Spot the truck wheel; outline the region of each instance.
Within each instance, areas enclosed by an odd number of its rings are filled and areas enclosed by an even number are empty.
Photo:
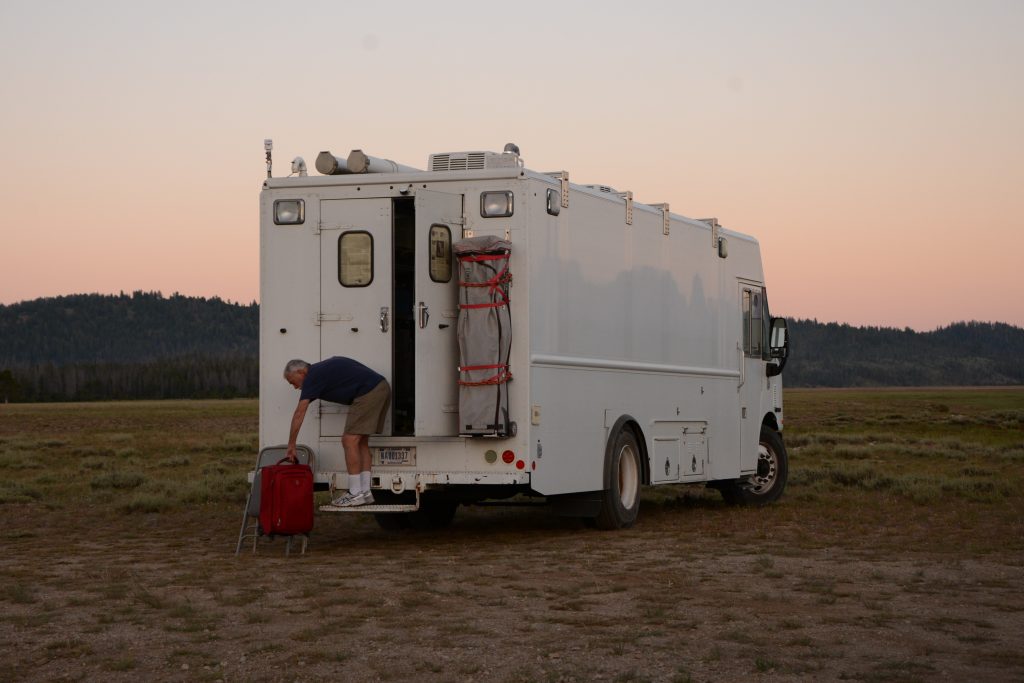
[[[410,527],[424,531],[431,529],[441,529],[449,525],[455,517],[455,512],[460,505],[454,501],[448,500],[435,500],[425,499],[420,501],[420,509],[407,515]]]
[[[605,469],[605,480],[609,485],[602,493],[601,509],[594,519],[595,525],[601,529],[611,530],[630,527],[637,520],[639,509],[642,471],[640,459],[640,449],[636,438],[631,429],[621,428],[615,437],[611,452],[606,456]]]
[[[409,516],[407,513],[375,513],[374,518],[380,528],[386,531],[401,531],[410,527]]]
[[[776,501],[782,494],[788,479],[788,456],[781,435],[770,427],[762,425],[760,434],[757,470],[754,475],[734,481],[722,482],[719,487],[723,497],[729,504],[756,506],[763,505]]]

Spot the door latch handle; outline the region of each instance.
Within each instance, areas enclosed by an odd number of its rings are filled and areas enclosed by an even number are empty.
[[[385,334],[388,330],[389,320],[388,313],[389,315],[389,308],[385,306],[380,308],[380,319],[379,317],[380,331]]]
[[[418,309],[419,317],[419,327],[422,329],[426,328],[429,320],[429,307],[422,301],[417,304],[416,308]]]

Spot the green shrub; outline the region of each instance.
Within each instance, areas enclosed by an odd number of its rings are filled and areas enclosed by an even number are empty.
[[[97,476],[93,478],[90,484],[93,489],[132,489],[140,486],[146,482],[146,477],[140,473],[115,471]]]

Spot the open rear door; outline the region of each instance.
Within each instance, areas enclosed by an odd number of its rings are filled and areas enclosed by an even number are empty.
[[[353,358],[392,381],[392,267],[392,203],[389,198],[367,199],[321,200],[320,252],[321,301],[317,320],[320,327],[321,360],[340,355]],[[341,436],[349,407],[319,400],[320,436]],[[390,434],[390,418],[385,426],[384,434]]]
[[[415,347],[415,436],[454,436],[458,434],[458,350],[457,329],[458,307],[458,270],[454,262],[452,244],[462,237],[463,211],[463,196],[422,190],[418,190],[415,197],[416,248]]]

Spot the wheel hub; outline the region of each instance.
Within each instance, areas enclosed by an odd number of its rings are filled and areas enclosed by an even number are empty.
[[[756,473],[749,481],[748,485],[748,489],[755,494],[762,494],[771,489],[775,482],[778,470],[778,460],[776,454],[762,442],[759,446],[758,459]]]

